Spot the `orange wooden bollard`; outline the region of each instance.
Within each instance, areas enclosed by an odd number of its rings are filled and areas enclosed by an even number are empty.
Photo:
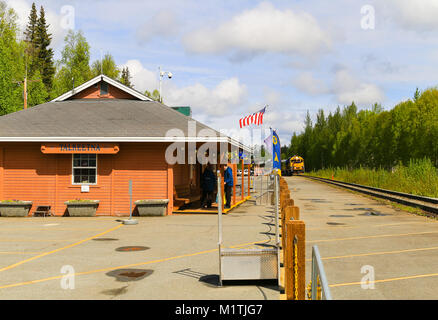
[[[285,291],[287,300],[305,300],[305,223],[300,220],[291,220],[286,222],[286,241],[284,253],[285,279]]]
[[[292,206],[289,206],[285,208],[284,213],[284,221],[288,221],[292,219],[295,220],[300,220],[299,207],[295,206],[294,207],[292,203]]]
[[[286,230],[285,226],[285,222],[291,220],[292,217],[294,221],[295,220],[299,220],[299,208],[295,206],[294,207],[294,202],[291,198],[283,210],[281,214],[281,230],[282,244],[282,248],[285,248]]]
[[[281,209],[280,214],[282,221],[284,220],[284,212],[287,207],[293,207],[294,205],[294,200],[289,198],[282,201],[281,205]]]

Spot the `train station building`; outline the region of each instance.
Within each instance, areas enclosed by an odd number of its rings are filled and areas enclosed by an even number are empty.
[[[247,146],[163,104],[152,100],[139,92],[103,75],[99,75],[93,79],[49,102],[0,117],[0,200],[12,200],[33,201],[29,216],[40,206],[50,206],[52,213],[58,216],[67,215],[66,201],[77,199],[99,200],[96,215],[126,216],[130,214],[129,181],[132,181],[132,200],[168,199],[166,214],[170,215],[181,206],[176,199],[200,200],[200,178],[203,168],[203,163],[189,163],[187,151],[184,156],[185,163],[169,163],[166,158],[169,147],[177,143],[186,151],[195,145],[195,152],[212,152],[201,148],[206,142],[216,144],[218,152],[212,156],[219,161],[221,149],[229,152],[234,149],[250,151]],[[240,200],[233,197],[234,204]],[[215,169],[223,169],[219,164]],[[234,175],[237,170],[234,163]]]

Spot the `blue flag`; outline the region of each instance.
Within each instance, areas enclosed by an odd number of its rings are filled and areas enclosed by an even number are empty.
[[[273,168],[274,170],[277,169],[281,170],[281,149],[280,140],[276,132],[273,130],[272,136],[273,150]]]

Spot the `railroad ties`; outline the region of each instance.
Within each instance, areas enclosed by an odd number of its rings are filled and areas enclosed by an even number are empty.
[[[350,183],[329,179],[311,176],[304,175],[302,176],[310,179],[330,184],[343,188],[362,193],[375,197],[380,198],[394,202],[404,205],[420,209],[426,212],[431,213],[435,216],[438,215],[438,199],[410,194],[389,190],[372,187]]]

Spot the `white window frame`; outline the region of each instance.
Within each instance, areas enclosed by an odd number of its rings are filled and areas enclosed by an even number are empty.
[[[75,170],[74,161],[74,155],[76,154],[72,154],[72,185],[78,185],[76,186],[87,185],[97,185],[98,183],[98,154],[94,154],[96,155],[96,166],[94,167],[86,167],[88,168],[82,167],[75,167],[78,169],[95,169],[96,171],[96,178],[95,183],[75,183],[74,180],[75,175],[74,174],[74,168]]]

